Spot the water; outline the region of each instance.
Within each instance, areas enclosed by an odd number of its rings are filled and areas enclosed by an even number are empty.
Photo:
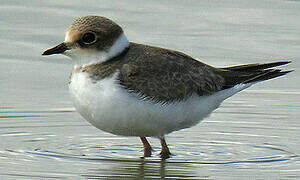
[[[103,179],[161,179],[300,179],[300,90],[299,80],[300,56],[300,1],[268,0],[230,1],[116,1],[90,1],[86,3],[78,1],[23,1],[3,0],[0,4],[0,88],[0,179]],[[158,155],[160,149],[158,139],[149,139],[155,150],[153,158],[140,159],[143,153],[142,146],[138,138],[115,136],[98,130],[90,125],[75,112],[69,97],[67,88],[68,74],[72,68],[70,60],[63,56],[42,57],[41,53],[46,49],[60,43],[69,24],[76,18],[88,14],[97,14],[111,18],[123,27],[129,39],[136,42],[165,47],[182,51],[214,66],[226,66],[246,63],[265,62],[276,60],[293,60],[287,69],[297,70],[285,77],[259,84],[225,101],[219,109],[204,121],[195,127],[170,134],[167,138],[173,157],[165,161],[161,161]]]

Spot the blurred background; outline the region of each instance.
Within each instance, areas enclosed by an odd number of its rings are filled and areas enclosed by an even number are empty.
[[[300,83],[299,79],[300,73],[300,0],[228,0],[148,1],[134,0],[130,1],[104,0],[77,1],[41,0],[26,1],[12,0],[2,0],[0,7],[0,159],[0,179],[17,179],[66,178],[79,179],[83,178],[140,179],[178,178],[183,179],[276,179],[300,179],[300,164],[298,156],[300,152]],[[73,67],[72,61],[64,56],[41,57],[41,52],[63,41],[65,31],[77,17],[93,14],[107,17],[121,25],[130,41],[168,48],[181,51],[208,64],[219,67],[250,63],[261,63],[282,60],[292,60],[291,64],[283,68],[296,70],[286,76],[258,84],[225,101],[219,109],[208,118],[195,127],[170,134],[166,139],[174,156],[166,161],[161,161],[158,155],[161,148],[157,139],[150,139],[156,151],[152,158],[140,159],[143,154],[142,145],[138,138],[117,136],[100,131],[89,124],[74,110],[68,92],[68,76]]]

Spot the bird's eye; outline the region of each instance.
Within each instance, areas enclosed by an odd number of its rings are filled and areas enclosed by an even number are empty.
[[[86,44],[91,44],[95,42],[96,42],[96,35],[95,34],[91,32],[88,32],[84,34],[81,39],[82,39],[82,42]]]

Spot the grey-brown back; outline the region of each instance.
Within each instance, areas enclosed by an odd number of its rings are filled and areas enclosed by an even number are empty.
[[[242,83],[260,81],[276,77],[287,73],[279,70],[265,69],[270,67],[266,65],[256,69],[253,64],[247,68],[247,65],[243,66],[238,66],[226,68],[215,68],[196,60],[191,57],[179,52],[161,48],[133,43],[131,43],[128,49],[118,56],[105,62],[86,66],[80,70],[89,73],[92,79],[96,81],[112,75],[118,71],[118,76],[119,84],[129,92],[138,95],[140,98],[150,100],[159,103],[168,103],[176,101],[184,100],[195,94],[199,96],[203,96],[210,95],[221,90],[232,87],[237,84]],[[256,64],[257,68],[260,65]]]

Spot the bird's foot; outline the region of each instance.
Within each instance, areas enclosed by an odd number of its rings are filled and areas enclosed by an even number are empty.
[[[168,151],[163,151],[163,149],[160,153],[160,155],[161,159],[165,160],[166,159],[170,158],[170,157],[172,154]]]
[[[151,157],[153,149],[151,147],[149,148],[144,148],[144,157]]]
[[[141,140],[143,144],[144,150],[144,157],[142,158],[147,157],[151,157],[152,152],[153,150],[150,144],[147,140],[146,137],[140,137]]]

